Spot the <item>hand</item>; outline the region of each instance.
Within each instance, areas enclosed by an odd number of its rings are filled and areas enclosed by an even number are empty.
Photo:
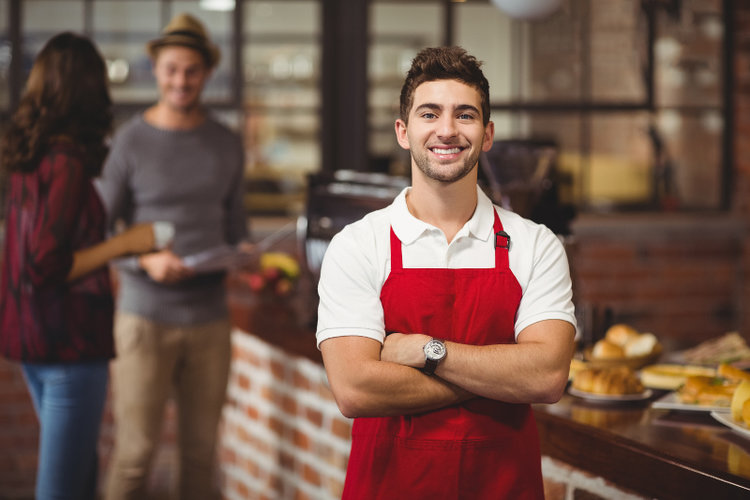
[[[386,336],[381,352],[381,361],[391,362],[416,368],[420,368],[424,367],[425,361],[425,357],[423,349],[424,346],[432,337],[422,334],[412,334],[392,333]]]
[[[183,264],[182,259],[170,250],[166,249],[158,252],[142,255],[139,260],[140,265],[153,280],[162,283],[169,284],[178,282],[193,276],[195,272]]]
[[[152,251],[155,247],[155,243],[154,232],[152,223],[140,223],[132,226],[117,236],[122,242],[127,254],[140,254]]]

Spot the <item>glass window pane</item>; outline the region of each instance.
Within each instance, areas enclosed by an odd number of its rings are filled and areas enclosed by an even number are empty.
[[[674,198],[674,203],[678,208],[693,209],[717,209],[721,204],[721,177],[722,137],[724,130],[722,113],[718,110],[698,110],[690,111],[662,110],[657,117],[657,125],[664,142],[664,165],[661,174],[671,188],[671,193]]]
[[[22,26],[21,30],[22,46],[22,81],[26,81],[34,59],[41,48],[55,34],[68,30],[80,33],[84,33],[84,0],[28,0],[21,3],[21,10]]]
[[[720,106],[722,86],[722,46],[724,32],[722,18],[721,3],[691,0],[683,2],[682,6],[677,12],[664,9],[659,9],[657,17],[657,38],[655,44],[655,95],[658,106]]]
[[[496,125],[495,134],[495,140],[513,140],[522,139],[555,143],[558,148],[558,155],[555,167],[558,173],[558,194],[560,203],[581,205],[585,199],[584,191],[585,187],[582,172],[584,171],[585,157],[581,152],[584,143],[583,138],[584,122],[578,114],[568,113],[515,113],[504,111],[492,111],[491,118]]]
[[[205,102],[209,103],[226,102],[232,99],[232,82],[235,74],[232,62],[232,31],[234,10],[220,10],[204,8],[202,1],[193,1],[177,0],[169,3],[170,9],[169,18],[181,13],[191,14],[202,22],[207,30],[212,42],[219,46],[221,53],[221,58],[210,79],[207,83],[203,95]],[[161,32],[162,25],[157,33]]]
[[[151,63],[146,50],[146,42],[157,37],[162,28],[161,24],[159,3],[147,0],[112,0],[104,2],[94,2],[92,6],[93,19],[92,36],[106,61],[110,77],[110,89],[115,104],[134,103],[153,103],[158,96],[154,79],[151,72]]]
[[[647,24],[641,0],[609,0],[605,2],[590,1],[590,36],[589,55],[591,67],[591,97],[593,101],[638,102],[645,102],[647,95],[644,76],[647,65]]]
[[[461,46],[483,63],[483,70],[490,85],[491,102],[508,102],[520,95],[528,86],[529,79],[527,57],[528,51],[523,36],[521,23],[515,22],[501,10],[491,5],[465,3],[456,6],[454,41],[456,45]]]
[[[374,0],[370,5],[369,18],[370,43],[368,49],[368,101],[369,151],[373,169],[396,174],[404,174],[409,168],[408,155],[403,152],[395,140],[394,123],[398,117],[399,97],[404,78],[414,57],[420,49],[441,44],[443,11],[440,2],[431,3],[406,1],[398,3]]]
[[[9,11],[9,0],[0,0],[0,28],[0,113],[8,110],[10,105],[9,82],[9,75],[11,59],[11,44],[9,38],[9,26],[6,19]]]
[[[321,8],[318,0],[299,0],[287,1],[251,0],[244,3],[243,63],[245,116],[244,127],[250,193],[247,206],[253,213],[295,213],[301,211],[307,174],[320,170],[321,154],[319,136],[320,122]]]
[[[649,113],[616,113],[592,115],[587,125],[590,143],[590,151],[584,164],[587,171],[583,172],[583,192],[586,205],[595,209],[606,210],[631,207],[640,208],[648,207],[652,200],[654,162],[652,145],[649,133]]]

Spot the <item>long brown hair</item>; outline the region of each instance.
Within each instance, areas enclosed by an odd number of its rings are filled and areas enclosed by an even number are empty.
[[[35,170],[52,143],[61,137],[66,137],[81,148],[85,157],[85,168],[92,177],[98,175],[108,151],[105,141],[112,130],[112,104],[107,85],[107,75],[104,62],[97,49],[88,38],[69,32],[64,32],[53,37],[45,45],[36,58],[18,107],[0,144],[0,161],[4,170],[28,172]]]
[[[461,47],[454,46],[450,47],[435,47],[425,48],[416,55],[402,87],[400,97],[400,117],[406,124],[413,102],[414,92],[419,85],[427,81],[444,80],[457,80],[473,87],[480,93],[483,123],[486,127],[490,119],[489,84],[481,69],[482,63],[468,53]]]

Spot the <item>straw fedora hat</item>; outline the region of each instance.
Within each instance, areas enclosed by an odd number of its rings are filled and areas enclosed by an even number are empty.
[[[203,25],[199,20],[188,14],[183,13],[175,16],[163,30],[160,38],[151,41],[146,45],[151,58],[155,58],[158,51],[161,47],[172,45],[177,45],[192,48],[200,52],[205,58],[209,68],[215,67],[218,63],[220,59],[220,49],[210,41]]]

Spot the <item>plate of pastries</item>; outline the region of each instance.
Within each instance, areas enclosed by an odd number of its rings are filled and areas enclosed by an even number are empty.
[[[641,332],[632,326],[625,323],[618,323],[609,327],[606,331],[604,337],[583,351],[583,357],[591,367],[604,368],[618,366],[626,366],[634,370],[657,361],[662,353],[662,345],[654,334],[647,332]]]
[[[677,357],[683,362],[651,364],[640,369],[641,381],[649,388],[671,391],[652,403],[654,408],[711,412],[727,412],[740,385],[746,380],[750,383],[750,374],[743,369],[743,360],[737,358],[738,353],[749,352],[738,341],[744,345],[744,340],[734,332],[719,339],[713,339],[685,352],[700,352],[702,356],[693,358],[681,355]],[[729,350],[716,350],[719,345],[731,346]]]
[[[652,391],[643,386],[637,373],[631,367],[624,365],[598,367],[588,366],[580,369],[573,375],[571,385],[567,391],[575,396],[592,401],[635,401],[647,399],[652,396]]]

